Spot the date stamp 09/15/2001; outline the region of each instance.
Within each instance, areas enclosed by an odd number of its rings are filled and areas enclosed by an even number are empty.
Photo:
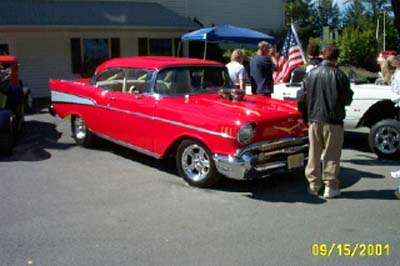
[[[373,243],[356,243],[352,244],[348,243],[336,243],[334,242],[329,244],[323,243],[313,244],[311,247],[311,252],[312,256],[319,257],[328,257],[332,256],[349,257],[377,257],[390,256],[391,252],[390,244],[386,243],[381,244]]]

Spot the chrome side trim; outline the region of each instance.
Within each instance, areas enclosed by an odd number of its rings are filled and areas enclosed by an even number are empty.
[[[171,124],[182,127],[190,129],[204,133],[217,136],[228,139],[236,139],[236,138],[225,133],[221,133],[197,127],[184,124],[180,122],[173,121],[161,118],[154,117],[154,121],[155,120]]]
[[[76,95],[52,90],[51,93],[51,101],[54,102],[62,102],[79,104],[95,106],[96,104],[96,102],[91,99],[87,98],[88,97],[78,96]]]
[[[143,118],[149,119],[154,121],[158,121],[189,129],[208,134],[217,136],[222,138],[235,140],[236,138],[225,133],[213,131],[198,127],[185,124],[181,122],[174,121],[158,117],[152,116],[138,112],[133,112],[129,111],[98,104],[94,101],[90,99],[72,94],[64,93],[56,91],[52,91],[52,102],[61,102],[78,104],[87,105],[93,106],[98,108],[102,108],[107,110],[119,112]]]
[[[114,143],[125,147],[136,151],[143,154],[150,156],[154,158],[159,159],[161,158],[161,156],[157,154],[142,148],[132,145],[122,141],[116,140],[110,137],[103,134],[97,132],[91,131],[91,132],[99,137],[107,140]]]
[[[218,136],[223,138],[232,139],[236,139],[236,138],[225,133],[221,133],[189,125],[183,123],[170,120],[158,117],[152,116],[137,112],[133,112],[116,108],[100,105],[98,105],[98,107],[109,110],[113,111],[120,112],[139,117],[149,119],[154,121],[158,121],[166,123],[185,128],[212,135]]]

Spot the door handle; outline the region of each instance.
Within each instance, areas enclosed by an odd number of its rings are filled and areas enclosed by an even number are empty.
[[[114,97],[110,97],[109,100],[111,101],[115,101],[117,99]]]

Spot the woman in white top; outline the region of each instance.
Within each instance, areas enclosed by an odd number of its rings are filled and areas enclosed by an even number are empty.
[[[232,52],[231,57],[231,62],[226,65],[227,68],[231,79],[234,84],[240,88],[240,89],[245,90],[246,72],[245,68],[242,64],[244,59],[244,52],[240,49],[236,49]]]
[[[385,61],[384,59],[381,65],[382,69],[382,74],[384,81],[388,82],[390,78],[391,81],[392,95],[391,99],[395,104],[398,107],[400,107],[400,57],[398,56],[388,56]],[[400,169],[398,171],[392,172],[391,171],[391,176],[394,178],[400,178]],[[396,190],[396,196],[399,197],[400,195],[400,185],[397,192]]]

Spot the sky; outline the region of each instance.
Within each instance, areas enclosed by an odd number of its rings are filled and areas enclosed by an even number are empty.
[[[333,1],[337,3],[340,10],[343,10],[345,6],[345,4],[344,6],[345,1],[348,1],[346,0],[335,0]]]

